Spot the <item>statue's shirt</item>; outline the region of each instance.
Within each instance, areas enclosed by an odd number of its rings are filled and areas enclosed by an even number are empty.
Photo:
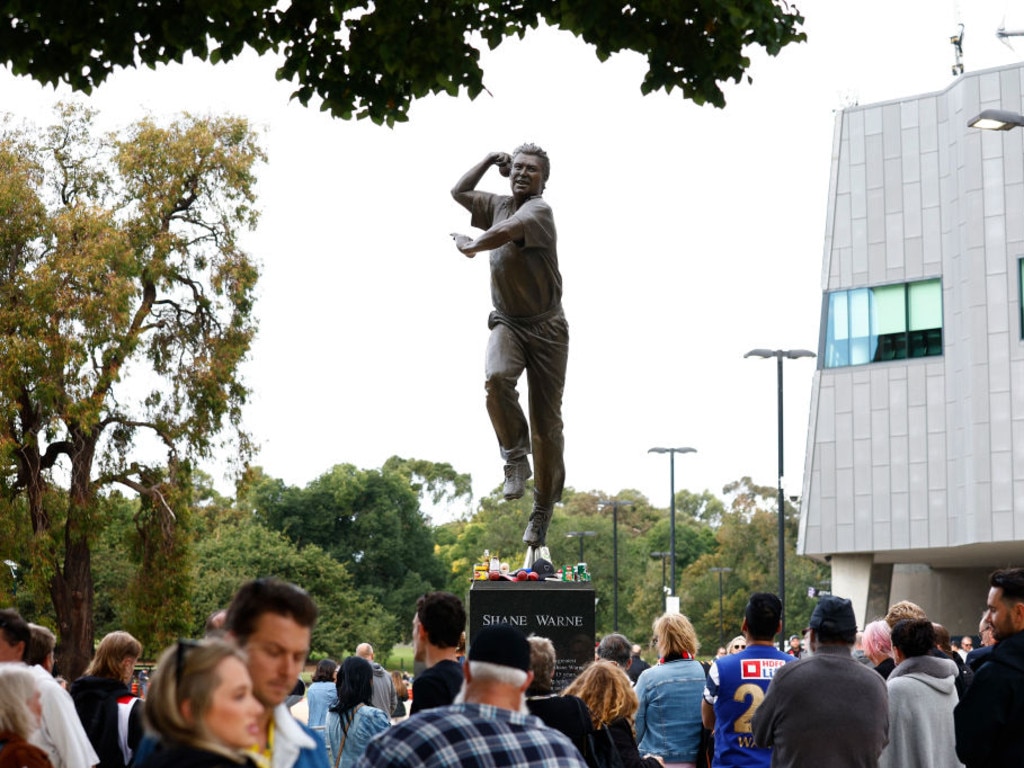
[[[514,218],[523,226],[523,240],[505,244],[490,252],[492,302],[496,310],[505,315],[515,318],[535,317],[555,310],[561,305],[562,281],[558,266],[556,242],[557,238],[552,209],[541,197],[530,198],[517,209],[511,196],[486,194],[476,197],[471,216],[472,226],[485,230],[506,219]]]

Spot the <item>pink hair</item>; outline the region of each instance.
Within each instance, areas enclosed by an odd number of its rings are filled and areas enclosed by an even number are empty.
[[[885,620],[877,620],[868,624],[863,631],[862,647],[866,655],[870,656],[883,655],[887,656],[891,654],[891,629]]]

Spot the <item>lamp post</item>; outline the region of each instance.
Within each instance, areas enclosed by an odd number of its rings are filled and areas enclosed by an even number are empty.
[[[995,109],[987,109],[967,122],[968,127],[986,130],[1010,130],[1016,127],[1024,126],[1024,115],[1005,110]]]
[[[661,559],[662,567],[662,584],[663,606],[663,613],[666,606],[667,591],[666,590],[666,562],[672,553],[669,552],[659,551],[650,553],[650,557],[653,559]]]
[[[674,471],[674,457],[676,453],[695,453],[696,449],[689,447],[676,448],[654,447],[649,449],[647,453],[657,453],[661,454],[668,453],[670,457],[670,528],[671,594],[676,595],[676,547],[675,524],[675,494]]]
[[[584,538],[598,535],[594,531],[571,531],[566,534],[567,538],[579,537],[579,563],[585,563],[584,554]]]
[[[785,643],[785,601],[785,499],[783,491],[784,462],[783,393],[783,359],[814,358],[816,353],[803,349],[777,350],[761,349],[753,349],[745,354],[743,358],[758,357],[766,359],[775,358],[777,362],[777,403],[778,425],[778,553],[779,598],[783,608],[780,632],[780,643]]]
[[[733,569],[728,567],[711,567],[709,571],[718,573],[719,590],[720,622],[720,646],[724,646],[724,609],[723,586],[723,573],[732,572]]]
[[[619,506],[633,506],[633,502],[614,500],[604,500],[599,503],[599,507],[611,506],[613,510],[613,627],[615,632],[618,632],[618,572],[617,549],[617,515]]]

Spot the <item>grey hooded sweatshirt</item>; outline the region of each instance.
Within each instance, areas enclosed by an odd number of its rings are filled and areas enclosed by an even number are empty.
[[[952,660],[929,656],[907,658],[896,666],[887,681],[889,700],[889,743],[879,758],[879,768],[963,768],[956,756],[953,711],[958,701],[955,684],[958,668]]]

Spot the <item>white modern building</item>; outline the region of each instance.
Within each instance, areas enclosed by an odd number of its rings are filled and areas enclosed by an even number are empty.
[[[884,614],[891,601],[912,599],[955,634],[975,633],[988,590],[987,575],[994,568],[1024,564],[1024,323],[1021,296],[1024,267],[1024,129],[988,132],[967,126],[984,108],[1024,112],[1024,64],[964,74],[941,92],[842,110],[836,117],[823,259],[821,332],[810,409],[798,553],[831,561],[833,593],[853,599],[861,625]]]

